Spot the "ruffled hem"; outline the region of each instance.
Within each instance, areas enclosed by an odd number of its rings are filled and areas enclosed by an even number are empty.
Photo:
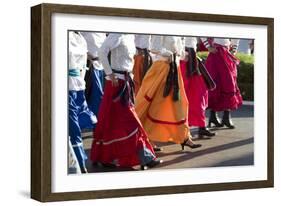
[[[108,163],[113,164],[120,167],[130,167],[141,164],[139,158],[138,151],[145,147],[152,151],[153,155],[154,153],[153,149],[148,142],[144,140],[145,137],[138,127],[137,129],[132,132],[128,135],[123,137],[115,138],[111,138],[112,140],[107,141],[95,140],[93,141],[92,148],[91,160],[94,162]]]

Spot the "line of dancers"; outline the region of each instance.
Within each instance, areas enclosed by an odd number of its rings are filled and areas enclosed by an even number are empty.
[[[157,145],[157,142],[175,142],[183,151],[186,146],[193,149],[203,146],[194,142],[190,130],[191,126],[198,127],[198,138],[210,138],[217,134],[207,129],[212,126],[219,127],[235,128],[231,120],[230,112],[238,108],[242,103],[242,98],[237,83],[237,66],[240,62],[235,56],[239,41],[238,39],[216,38],[203,38],[170,36],[111,33],[107,34],[103,33],[70,31],[69,36],[69,134],[71,151],[76,159],[81,173],[87,173],[86,164],[87,156],[84,149],[81,132],[84,128],[93,129],[93,139],[90,157],[93,164],[99,163],[106,167],[131,167],[139,165],[142,170],[154,167],[163,162],[155,154],[163,149]],[[205,64],[196,54],[199,39],[202,43],[199,47],[205,47],[209,52]],[[210,113],[208,128],[205,123],[206,118],[205,114],[206,108],[210,108]],[[223,110],[223,119],[219,120],[217,113]]]

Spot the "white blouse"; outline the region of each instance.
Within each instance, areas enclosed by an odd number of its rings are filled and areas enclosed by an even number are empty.
[[[106,34],[104,33],[86,32],[81,32],[81,33],[85,39],[87,43],[87,48],[89,53],[90,52],[93,56],[94,57],[98,57],[98,51],[102,44],[106,38]],[[95,69],[102,70],[103,70],[103,68],[100,61],[93,61],[93,65]]]
[[[68,66],[69,70],[75,69],[80,71],[80,76],[69,76],[69,90],[79,91],[81,90],[85,90],[85,82],[84,80],[85,70],[89,68],[86,67],[87,57],[87,44],[80,32],[76,33],[72,31],[70,32],[69,33],[69,64]]]
[[[112,69],[122,71],[126,71],[131,72],[133,68],[135,50],[136,52],[134,41],[134,35],[120,34],[110,33],[106,39],[105,40],[98,52],[100,60],[103,66],[105,72],[107,76],[108,75],[112,73]],[[111,50],[111,66],[109,63],[108,59],[108,55]]]
[[[197,48],[197,37],[185,37],[185,47],[192,48],[194,48],[195,52]]]
[[[183,39],[181,37],[169,36],[164,36],[152,35],[151,40],[151,52],[156,54],[154,57],[154,61],[160,60],[164,60],[175,53],[181,58],[183,58],[185,54],[184,51]],[[177,58],[177,62],[179,59],[180,58]]]
[[[213,44],[214,43],[224,46],[228,47],[232,46],[234,50],[237,50],[239,43],[239,39],[235,39],[223,38],[214,38]],[[211,46],[208,42],[207,38],[202,38],[200,39],[204,42],[203,43],[207,48]]]
[[[150,49],[151,35],[137,35],[136,33],[135,38],[135,47],[137,47],[143,49]]]

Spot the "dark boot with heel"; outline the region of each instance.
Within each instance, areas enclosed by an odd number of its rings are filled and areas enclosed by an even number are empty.
[[[230,129],[234,129],[235,127],[232,122],[231,118],[230,111],[224,111],[224,112],[222,120],[222,124],[229,128]]]
[[[216,133],[212,132],[208,129],[205,127],[200,127],[198,131],[198,138],[201,139],[211,139],[211,137],[216,135]]]
[[[141,170],[148,170],[146,169],[152,168],[164,162],[162,161],[164,160],[157,159],[155,159],[153,160],[148,163],[144,165],[141,165]]]
[[[209,128],[213,126],[212,125],[213,123],[215,127],[223,127],[223,125],[219,120],[217,113],[218,112],[216,112],[212,110],[210,112],[209,122],[208,126]]]
[[[186,139],[182,144],[181,142],[181,147],[183,151],[185,146],[186,146],[192,149],[198,148],[202,146],[201,144],[196,144],[191,141],[188,139]]]

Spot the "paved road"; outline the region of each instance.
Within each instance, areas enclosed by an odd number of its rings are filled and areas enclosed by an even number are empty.
[[[197,132],[195,128],[191,128],[191,129],[195,142],[202,144],[202,148],[192,149],[186,147],[184,151],[182,151],[180,145],[169,143],[159,143],[157,144],[163,148],[163,151],[157,153],[158,157],[164,160],[162,164],[152,169],[191,168],[208,167],[229,166],[254,165],[254,147],[253,116],[254,114],[252,105],[244,105],[232,114],[234,124],[236,125],[236,129],[231,129],[223,128],[216,130],[217,135],[209,140],[197,140]],[[87,161],[88,172],[102,172],[139,170],[139,167],[129,168],[106,168],[99,165],[93,166],[90,161]],[[87,153],[89,153],[92,140],[89,136],[84,138],[84,143]],[[84,135],[90,135],[88,133]]]

